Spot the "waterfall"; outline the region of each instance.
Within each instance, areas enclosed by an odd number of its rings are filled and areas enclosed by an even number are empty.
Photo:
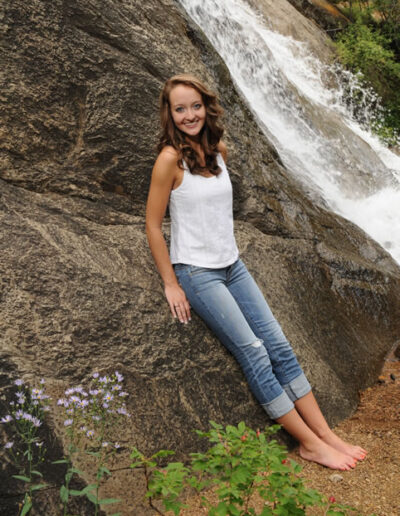
[[[400,158],[387,148],[355,119],[351,108],[343,99],[342,85],[335,80],[338,74],[311,54],[306,44],[268,29],[264,19],[241,0],[177,0],[202,29],[226,64],[237,87],[242,93],[263,131],[276,148],[283,162],[291,174],[304,185],[305,192],[316,200],[323,198],[325,206],[355,223],[379,243],[400,263]],[[365,117],[370,116],[366,107]],[[337,85],[328,87],[329,82]]]

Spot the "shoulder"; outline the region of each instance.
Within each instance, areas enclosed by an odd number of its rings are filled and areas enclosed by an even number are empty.
[[[181,171],[178,165],[178,153],[172,146],[165,146],[160,152],[154,164],[153,171],[151,177],[151,183],[153,187],[170,190],[174,184]]]
[[[225,163],[227,162],[227,148],[225,143],[221,140],[220,140],[217,147],[218,150],[221,154],[223,158]]]
[[[178,157],[178,151],[173,147],[168,145],[163,148],[160,152],[157,158],[156,163],[158,162],[164,164],[168,166],[171,165],[177,165]]]
[[[176,171],[178,167],[178,151],[171,146],[165,146],[160,152],[155,162],[154,169],[163,171],[167,173],[172,171]]]

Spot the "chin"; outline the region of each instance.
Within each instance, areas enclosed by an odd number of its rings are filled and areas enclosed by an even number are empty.
[[[204,127],[204,125],[199,128],[188,129],[186,128],[181,130],[185,135],[193,138],[200,137],[201,134]]]

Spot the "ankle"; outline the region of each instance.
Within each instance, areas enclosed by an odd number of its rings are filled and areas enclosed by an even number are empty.
[[[324,446],[323,442],[318,436],[314,434],[314,436],[305,438],[300,441],[299,442],[299,447],[303,449],[308,451],[309,452],[313,452],[320,448],[322,444],[322,446]]]
[[[316,428],[315,427],[314,432],[318,437],[320,439],[323,441],[325,441],[327,440],[334,435],[333,431],[328,427],[324,428]]]

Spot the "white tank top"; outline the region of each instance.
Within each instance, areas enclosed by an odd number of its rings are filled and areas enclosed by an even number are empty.
[[[191,173],[186,164],[183,160],[184,171],[182,183],[170,193],[169,206],[171,221],[171,233],[170,256],[172,263],[182,263],[211,268],[221,268],[230,265],[237,260],[239,254],[233,231],[232,187],[228,171],[222,156],[218,153],[217,162],[221,170],[220,175],[207,177]]]

